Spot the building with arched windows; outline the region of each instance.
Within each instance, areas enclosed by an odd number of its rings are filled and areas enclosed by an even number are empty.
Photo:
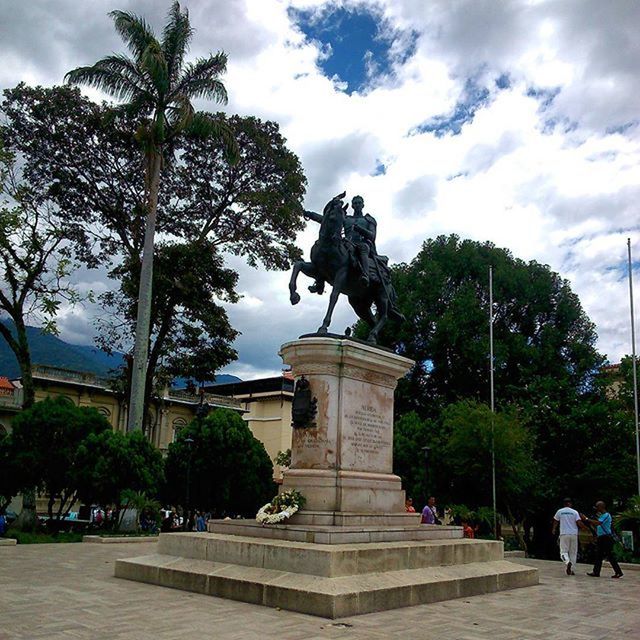
[[[96,374],[40,365],[33,365],[32,372],[35,388],[36,402],[49,397],[62,397],[77,406],[93,407],[107,419],[114,430],[126,432],[127,418],[127,399],[123,393],[113,386],[112,381],[98,377]],[[176,432],[193,420],[201,400],[201,396],[182,390],[174,390],[166,387],[160,397],[153,399],[147,417],[145,431],[150,441],[162,451],[166,451],[169,444],[175,440]],[[10,380],[0,377],[0,426],[6,431],[10,431],[13,418],[22,409],[22,387],[20,379]],[[213,408],[229,408],[244,414],[245,410],[241,402],[232,397],[206,392],[202,400]]]
[[[185,390],[165,388],[161,396],[154,399],[148,412],[145,431],[148,438],[154,445],[164,452],[175,439],[180,430],[192,421],[201,402],[206,402],[210,408],[229,408],[239,412],[256,438],[262,442],[274,465],[274,480],[279,481],[282,475],[282,467],[275,465],[277,454],[291,448],[291,406],[293,397],[294,381],[289,371],[283,375],[205,387],[203,397]],[[63,397],[75,405],[96,408],[109,422],[114,430],[125,432],[127,423],[127,397],[111,381],[90,373],[49,366],[33,365],[32,372],[35,388],[36,402],[49,397]],[[10,380],[0,376],[0,434],[10,431],[13,418],[21,410],[23,401],[21,379]]]

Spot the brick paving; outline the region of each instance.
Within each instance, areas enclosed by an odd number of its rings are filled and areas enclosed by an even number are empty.
[[[587,565],[578,565],[578,575],[572,578],[565,575],[561,564],[520,559],[513,560],[539,568],[541,584],[535,587],[371,614],[335,621],[117,579],[113,577],[114,559],[154,553],[155,543],[131,544],[108,545],[80,544],[23,545],[0,548],[0,640],[106,639],[163,640],[199,639],[238,640],[278,638],[284,640],[387,640],[391,638],[454,640],[530,640],[640,639],[640,572],[628,572],[622,580],[610,580],[608,571],[599,580],[586,577]]]

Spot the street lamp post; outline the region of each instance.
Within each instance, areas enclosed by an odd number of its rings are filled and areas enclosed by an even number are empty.
[[[490,398],[491,420],[491,464],[492,486],[493,527],[494,537],[498,540],[497,521],[496,476],[495,445],[495,406],[494,383],[494,343],[493,330],[494,320],[493,297],[493,268],[489,265],[489,340],[490,352],[489,356],[490,362]]]
[[[190,473],[191,467],[192,447],[194,440],[189,436],[187,436],[184,441],[188,448],[187,469],[186,480],[185,503],[185,514],[183,526],[185,531],[189,530],[188,529],[189,514],[190,490]]]
[[[630,303],[631,331],[632,353],[633,392],[634,404],[635,431],[636,447],[636,458],[637,486],[638,494],[640,494],[640,437],[639,420],[638,397],[637,370],[637,364],[635,338],[634,302],[633,295],[633,270],[631,254],[631,239],[628,238],[627,247],[628,245],[628,270]]]

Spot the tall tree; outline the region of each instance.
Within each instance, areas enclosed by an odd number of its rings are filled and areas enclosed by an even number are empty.
[[[145,493],[149,496],[156,496],[164,479],[163,458],[161,452],[139,431],[124,434],[116,431],[106,430],[96,433],[91,433],[81,443],[78,453],[78,497],[86,504],[95,503],[104,506],[114,504],[120,512],[122,492],[126,490]]]
[[[212,379],[218,370],[235,359],[236,353],[230,345],[238,333],[230,325],[227,314],[221,302],[234,302],[239,298],[235,292],[237,273],[224,267],[222,256],[208,240],[202,240],[197,243],[164,243],[156,247],[152,304],[153,313],[151,343],[145,386],[145,408],[159,386],[160,390],[175,377],[189,378],[201,382]],[[100,335],[97,343],[106,351],[126,349],[126,345],[130,343],[135,299],[140,269],[139,263],[126,261],[117,269],[121,271],[121,285],[119,289],[106,292],[99,298],[108,311],[99,322]]]
[[[443,448],[435,456],[446,459],[450,478],[455,478],[455,485],[450,488],[452,499],[476,505],[491,505],[491,491],[492,479],[491,453],[495,451],[496,483],[501,488],[497,496],[497,508],[508,517],[515,533],[517,529],[516,525],[522,521],[531,505],[531,496],[538,481],[537,464],[534,455],[534,438],[523,423],[517,409],[512,406],[493,414],[487,404],[462,401],[451,405],[443,412],[440,439]]]
[[[456,236],[442,236],[425,242],[413,262],[394,267],[393,275],[400,306],[407,319],[405,324],[388,328],[388,340],[401,352],[417,362],[407,381],[401,384],[402,407],[415,409],[424,416],[438,415],[443,406],[461,399],[487,400],[489,395],[488,268],[494,266],[494,339],[496,400],[502,403],[519,403],[551,393],[559,399],[566,392],[578,394],[588,389],[604,360],[595,347],[597,336],[594,325],[587,317],[569,283],[544,265],[515,259],[511,253],[492,244],[460,239]]]
[[[170,444],[166,460],[166,478],[165,501],[174,504],[181,504],[201,510],[209,510],[221,517],[228,514],[254,517],[257,509],[270,499],[274,493],[273,468],[271,461],[262,443],[253,436],[246,422],[234,410],[220,409],[211,412],[205,419],[197,419],[180,431],[175,443]],[[188,479],[189,505],[185,505]]]
[[[0,334],[15,354],[21,373],[24,408],[30,407],[34,403],[35,393],[31,368],[31,357],[26,328],[28,322],[34,322],[49,332],[56,332],[55,317],[62,302],[75,303],[79,295],[67,278],[75,266],[71,258],[70,243],[74,235],[74,227],[61,218],[58,210],[51,200],[25,181],[13,154],[0,146],[0,311],[13,320],[13,326],[0,322]]]
[[[111,425],[95,408],[77,407],[63,397],[54,399],[48,398],[19,413],[14,419],[10,436],[11,452],[20,468],[23,482],[21,489],[36,486],[48,497],[49,525],[55,529],[68,514],[77,500],[82,484],[82,478],[86,476],[86,466],[95,465],[95,460],[88,458],[83,452],[84,445],[91,435],[111,431]]]
[[[165,165],[156,225],[163,242],[156,247],[153,288],[151,339],[145,398],[149,398],[152,378],[162,372],[187,367],[189,377],[209,377],[234,354],[228,345],[234,335],[220,301],[234,302],[236,274],[227,265],[228,254],[244,257],[252,265],[284,270],[299,254],[294,239],[304,225],[301,214],[306,182],[298,157],[288,149],[276,123],[255,118],[219,115],[238,140],[239,158],[234,165],[227,160],[223,141],[184,134],[174,141],[181,160]],[[144,189],[137,146],[130,131],[138,125],[134,117],[91,103],[73,87],[35,88],[20,85],[6,92],[1,108],[6,120],[0,132],[20,155],[31,180],[50,195],[66,215],[84,227],[83,243],[78,246],[84,260],[106,264],[119,286],[101,298],[106,310],[98,325],[101,346],[127,351],[132,342],[144,231]]]
[[[400,452],[398,470],[409,477],[411,485],[420,490],[420,470],[410,458],[411,448],[416,453],[425,443],[433,448],[432,466],[435,488],[444,499],[466,500],[455,489],[464,482],[465,470],[478,446],[481,412],[460,408],[454,422],[449,407],[460,407],[460,402],[486,402],[489,398],[488,267],[493,266],[494,282],[495,391],[498,412],[510,412],[509,407],[518,407],[518,422],[525,425],[532,442],[526,442],[535,463],[535,483],[526,500],[527,517],[537,531],[535,547],[543,554],[548,547],[549,514],[563,495],[571,495],[584,511],[597,496],[624,501],[634,490],[633,451],[633,421],[624,403],[629,394],[623,381],[618,399],[599,375],[604,359],[596,350],[596,331],[568,282],[545,265],[516,259],[510,252],[490,244],[443,236],[425,242],[415,259],[392,270],[400,307],[408,320],[402,326],[388,326],[387,339],[397,351],[414,359],[417,363],[407,378],[399,381],[397,409],[398,413],[396,444]],[[498,501],[518,519],[524,514],[515,512],[515,501],[502,501],[512,491],[506,478],[498,482]],[[463,435],[454,453],[463,462],[454,465],[453,449],[446,449],[448,420]],[[464,490],[469,499],[481,500],[473,491],[477,483]],[[465,451],[466,437],[473,443],[473,451]]]
[[[92,86],[126,102],[125,109],[145,118],[136,135],[144,154],[146,217],[143,254],[139,289],[128,426],[129,430],[141,429],[143,425],[145,390],[152,302],[154,240],[162,167],[177,137],[186,130],[202,137],[218,136],[225,140],[232,153],[236,146],[227,127],[216,118],[203,113],[196,113],[191,103],[191,99],[205,97],[224,104],[227,100],[226,90],[219,77],[226,71],[227,55],[221,52],[185,65],[184,59],[193,32],[187,12],[176,1],[171,6],[161,41],[143,18],[124,11],[111,11],[115,27],[132,54],[132,58],[122,55],[107,56],[91,66],[79,67],[66,74],[67,82]]]

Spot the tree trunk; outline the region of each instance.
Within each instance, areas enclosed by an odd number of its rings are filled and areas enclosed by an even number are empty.
[[[18,349],[15,353],[20,369],[23,391],[23,401],[22,405],[23,409],[31,408],[35,401],[35,390],[33,381],[30,351],[24,319],[20,316],[16,314],[13,319],[16,329],[16,338]]]
[[[507,505],[508,516],[511,526],[514,535],[518,541],[519,548],[527,553],[528,553],[528,549],[522,532],[518,527],[518,523],[515,518],[509,506]]]
[[[156,223],[161,164],[161,150],[155,148],[148,154],[147,165],[148,204],[142,263],[140,277],[135,339],[128,423],[128,431],[142,430],[143,426],[144,414],[145,388],[151,319],[152,289],[154,249],[154,239]]]
[[[24,410],[30,407],[35,403],[35,390],[32,373],[30,351],[27,338],[26,328],[22,316],[14,315],[13,319],[16,327],[16,338],[18,350],[14,350],[20,369],[22,384],[23,399],[22,406]],[[37,523],[36,502],[36,488],[32,488],[22,491],[22,510],[18,516],[14,525],[18,529],[22,531],[35,531]]]
[[[160,324],[152,347],[148,355],[147,362],[147,369],[145,377],[144,406],[144,416],[148,414],[154,390],[153,385],[155,371],[164,343],[169,331],[171,322],[165,317]]]

